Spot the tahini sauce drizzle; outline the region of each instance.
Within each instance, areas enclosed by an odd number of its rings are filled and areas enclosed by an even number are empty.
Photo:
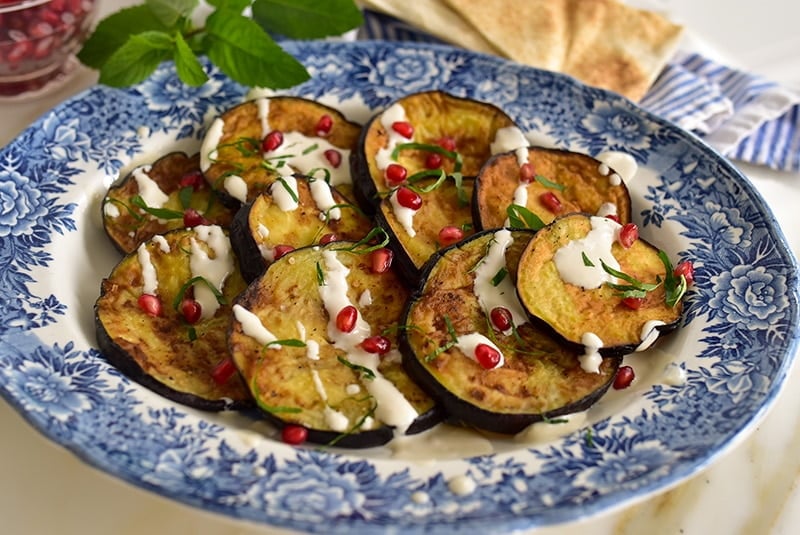
[[[387,145],[376,152],[376,164],[379,170],[385,170],[393,161],[392,154],[398,144],[410,141],[392,128],[392,124],[396,122],[405,122],[408,120],[403,106],[399,103],[394,103],[381,114],[380,123],[388,135]]]
[[[143,284],[142,292],[145,294],[155,295],[158,287],[158,280],[156,271],[151,261],[151,257],[145,243],[143,243],[138,247],[137,254],[138,260],[142,270]]]
[[[234,260],[229,240],[222,228],[216,225],[201,225],[193,228],[195,235],[191,240],[190,269],[193,277],[201,277],[209,284],[213,285],[217,291],[221,292],[225,281],[234,268]],[[218,299],[205,283],[201,282],[193,284],[194,298],[201,304],[201,319],[207,319],[213,317],[219,307]],[[213,257],[199,244],[198,240],[205,242],[213,253]]]
[[[163,207],[169,199],[169,196],[162,191],[154,180],[152,180],[148,174],[151,170],[151,166],[145,165],[136,168],[133,172],[133,177],[137,183],[139,194],[148,207],[157,208]]]
[[[592,216],[590,219],[592,228],[585,237],[571,241],[556,251],[553,259],[562,281],[579,286],[585,289],[595,289],[607,282],[616,283],[616,278],[607,273],[601,265],[601,260],[610,267],[619,270],[619,264],[611,251],[611,247],[617,238],[618,233],[621,226],[613,220],[603,217]],[[593,265],[588,267],[584,261],[584,255],[590,260]]]

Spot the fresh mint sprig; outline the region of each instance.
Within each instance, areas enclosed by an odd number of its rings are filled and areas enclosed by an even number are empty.
[[[203,85],[209,78],[199,58],[205,56],[225,74],[243,85],[278,89],[291,87],[306,81],[310,76],[304,66],[288,53],[273,39],[273,35],[296,39],[314,39],[338,35],[362,25],[363,16],[352,0],[206,0],[210,11],[204,22],[198,24],[194,16],[200,6],[199,0],[145,0],[142,4],[120,10],[101,20],[78,54],[78,59],[87,66],[100,71],[99,82],[114,87],[124,87],[143,81],[164,61],[174,60],[178,77],[189,86]],[[247,8],[253,17],[242,14]]]

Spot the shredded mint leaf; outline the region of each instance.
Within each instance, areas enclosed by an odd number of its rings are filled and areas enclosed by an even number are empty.
[[[252,7],[253,18],[262,28],[268,32],[296,39],[313,39],[339,35],[359,26],[363,23],[363,16],[352,0],[255,0]]]
[[[114,87],[122,87],[132,85],[142,81],[154,71],[160,63],[171,58],[174,45],[172,37],[167,33],[159,31],[149,31],[133,35],[107,59],[100,72],[99,83]]]
[[[364,379],[370,380],[375,379],[376,376],[373,370],[367,367],[353,363],[348,360],[341,355],[337,357],[338,361],[347,367],[358,373],[362,375]]]
[[[182,17],[188,17],[199,4],[199,0],[146,0],[146,4],[158,20],[167,27],[171,27],[177,24]]]
[[[101,69],[106,62],[120,47],[127,42],[130,36],[148,31],[165,31],[170,30],[156,16],[148,6],[143,4],[121,10],[101,20],[93,32],[84,44],[77,57],[84,65],[96,69]]]
[[[160,219],[182,219],[184,215],[183,212],[168,209],[151,207],[147,205],[143,198],[140,195],[136,195],[131,198],[131,204],[142,209],[149,214]]]
[[[665,301],[668,307],[674,307],[682,298],[688,289],[688,284],[684,276],[677,277],[674,273],[674,268],[667,254],[661,249],[658,254],[665,268]]]
[[[585,252],[582,252],[582,258],[584,266],[589,267],[594,267],[595,264],[588,257]]]
[[[544,227],[545,223],[538,216],[528,209],[526,207],[514,204],[510,204],[507,209],[507,215],[509,219],[509,226],[512,228],[529,228],[534,230],[538,230]]]
[[[176,33],[175,38],[174,59],[178,76],[185,83],[190,86],[201,86],[209,79],[198,59],[180,33]]]
[[[292,347],[301,348],[306,347],[306,343],[301,340],[295,339],[279,339],[265,344],[265,348],[270,348],[271,346],[288,347]]]
[[[501,267],[491,280],[492,286],[497,287],[505,278],[508,274],[508,271],[506,267]]]
[[[535,175],[535,180],[545,187],[550,189],[554,189],[558,191],[564,191],[566,188],[566,186],[552,181],[548,179],[542,175]]]
[[[309,79],[309,74],[297,60],[282,49],[252,20],[228,8],[220,8],[208,16],[206,23],[208,37],[206,41],[207,53],[212,62],[219,67],[222,72],[243,85],[266,87],[276,89],[292,87]]]

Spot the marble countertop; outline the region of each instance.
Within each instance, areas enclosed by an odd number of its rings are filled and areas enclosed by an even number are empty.
[[[537,534],[655,534],[793,534],[800,523],[800,458],[795,449],[800,440],[800,366],[795,365],[778,400],[752,433],[733,446],[706,470],[669,490],[631,506],[568,525],[538,530]],[[80,535],[160,533],[183,534],[273,534],[281,531],[240,522],[194,509],[141,490],[87,465],[71,453],[42,437],[4,402],[0,401],[0,508],[3,533]],[[800,36],[795,29],[800,16],[800,4],[783,0],[762,0],[756,3],[715,0],[655,0],[630,2],[659,10],[687,26],[692,42],[729,63],[768,77],[800,91]],[[738,165],[769,203],[796,256],[800,253],[800,173],[780,173],[749,165]],[[37,117],[66,98],[93,84],[96,75],[80,68],[69,82],[56,92],[33,101],[0,104],[3,127],[0,131],[0,146],[5,145]],[[106,0],[101,3],[101,14],[135,2]]]

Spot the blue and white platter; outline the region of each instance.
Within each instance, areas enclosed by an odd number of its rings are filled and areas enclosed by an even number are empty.
[[[418,91],[436,89],[494,103],[510,114],[534,141],[594,155],[606,150],[633,155],[639,170],[630,185],[634,218],[644,235],[677,260],[693,260],[697,280],[688,297],[683,327],[654,349],[630,358],[638,377],[631,389],[611,393],[588,412],[585,427],[535,443],[473,434],[479,447],[464,450],[445,439],[431,437],[424,459],[389,447],[355,451],[288,446],[273,438],[275,431],[244,416],[200,413],[157,396],[118,373],[95,347],[93,308],[102,280],[120,258],[102,233],[100,201],[108,185],[123,172],[171,150],[198,151],[205,127],[220,111],[243,100],[248,91],[209,66],[212,80],[198,89],[180,83],[171,64],[164,64],[148,80],[126,91],[96,86],[45,114],[0,153],[0,394],[40,432],[98,468],[150,491],[213,512],[293,530],[321,533],[475,533],[506,532],[571,521],[628,504],[672,486],[698,472],[754,427],[781,389],[797,348],[798,288],[796,263],[770,211],[750,181],[698,139],[613,94],[582,85],[571,78],[448,47],[431,44],[288,42],[284,46],[308,67],[312,80],[287,92],[332,104],[361,123],[397,98]],[[684,385],[663,382],[663,367],[670,364],[686,372]]]

